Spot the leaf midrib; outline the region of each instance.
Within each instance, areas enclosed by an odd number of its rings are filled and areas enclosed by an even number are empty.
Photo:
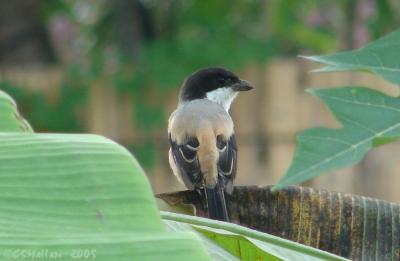
[[[325,58],[323,58],[316,56],[312,57],[307,57],[311,60],[324,63],[331,66],[341,66],[348,67],[363,68],[367,68],[377,70],[384,70],[392,72],[400,72],[400,68],[392,68],[384,66],[378,66],[361,64],[361,63],[356,64],[354,63],[350,63],[346,62],[346,63],[335,61],[328,60]]]
[[[294,173],[294,174],[286,179],[286,183],[290,183],[291,181],[299,176],[300,176],[319,167],[320,166],[332,161],[333,160],[350,151],[351,150],[355,150],[366,143],[372,141],[374,138],[383,136],[385,133],[390,131],[398,127],[400,127],[400,122],[398,123],[386,128],[383,130],[374,134],[367,138],[362,140],[354,145],[350,146],[344,150],[337,153],[330,157],[328,157],[321,161],[299,172]],[[338,100],[343,102],[360,104],[363,105],[372,106],[376,106],[386,108],[390,108],[395,111],[400,112],[400,110],[392,107],[383,106],[379,105],[374,105],[372,104],[353,101],[342,99],[335,97],[329,97],[329,98]],[[322,95],[319,96],[322,97]]]

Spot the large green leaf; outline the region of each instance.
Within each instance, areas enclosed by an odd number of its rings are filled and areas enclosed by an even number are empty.
[[[0,90],[0,132],[32,132],[30,125],[20,116],[17,110],[16,105],[12,98],[5,93]]]
[[[209,258],[202,249],[202,243],[192,233],[137,233],[128,230],[124,233],[120,234],[105,233],[77,234],[72,235],[60,233],[56,235],[40,236],[34,235],[4,236],[0,236],[0,260],[82,260],[121,261],[144,260],[148,261],[161,260],[165,260],[167,256],[173,260],[199,260],[197,261],[209,260]]]
[[[219,245],[226,249],[234,255],[244,260],[347,260],[347,259],[313,248],[291,241],[237,225],[230,223],[217,221],[203,218],[168,212],[161,212],[162,217],[172,226],[177,226],[169,221],[180,222],[190,224],[198,231],[213,240]]]
[[[325,172],[339,168],[352,165],[360,161],[363,157],[374,145],[378,145],[382,143],[400,136],[400,100],[396,98],[385,95],[377,91],[366,88],[358,87],[343,87],[345,88],[325,89],[318,89],[310,90],[311,93],[319,98],[325,103],[335,116],[344,126],[340,129],[316,128],[307,130],[300,133],[297,137],[298,146],[292,163],[290,167],[283,178],[275,185],[274,190],[281,188],[288,185],[300,183],[319,175]]]
[[[170,233],[162,222],[148,181],[138,163],[127,150],[112,141],[96,135],[78,135],[17,133],[21,131],[31,131],[29,125],[17,112],[14,101],[7,95],[0,91],[0,259],[23,260],[43,260],[47,259],[68,260],[86,259],[105,260],[161,260],[167,256],[173,260],[208,260],[209,256],[199,238],[192,233]]]
[[[327,55],[305,57],[305,58],[325,64],[328,66],[315,71],[325,72],[334,71],[345,71],[349,70],[368,71],[378,74],[388,81],[400,85],[400,37],[400,30],[398,30],[380,39],[370,43],[360,49]]]
[[[2,133],[0,139],[0,255],[10,255],[15,259],[23,259],[23,252],[40,255],[40,251],[50,250],[61,255],[63,260],[73,260],[77,251],[93,251],[97,260],[157,260],[168,255],[173,260],[186,260],[190,259],[207,260],[208,256],[199,240],[193,234],[169,233],[161,221],[149,184],[139,165],[125,149],[113,142],[102,137],[91,135],[33,134]]]
[[[189,224],[188,223],[180,222],[164,219],[164,223],[166,226],[168,230],[175,232],[191,232],[197,234],[204,244],[212,259],[215,260],[227,260],[231,261],[240,260],[235,256],[233,255],[223,248],[221,247],[210,239],[197,231]]]

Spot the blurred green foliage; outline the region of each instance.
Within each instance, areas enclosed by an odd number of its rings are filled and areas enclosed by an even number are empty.
[[[83,126],[77,117],[77,108],[83,104],[86,100],[88,88],[75,83],[74,88],[70,88],[70,85],[64,84],[60,86],[60,98],[57,103],[53,104],[48,101],[45,96],[39,93],[28,91],[21,86],[16,86],[15,84],[5,81],[0,81],[0,89],[3,90],[10,95],[17,98],[18,102],[22,104],[22,110],[24,115],[26,115],[28,119],[34,123],[34,128],[43,132],[82,132]]]
[[[122,95],[133,97],[133,119],[138,129],[139,140],[132,144],[127,144],[143,162],[146,167],[154,166],[157,151],[155,135],[165,123],[168,113],[163,110],[166,95],[172,92],[177,92],[177,88],[186,76],[199,68],[209,66],[223,66],[235,70],[252,63],[263,63],[275,55],[294,55],[300,52],[327,52],[337,49],[340,43],[334,17],[325,16],[326,10],[338,13],[345,13],[341,4],[344,0],[338,2],[310,0],[301,1],[291,0],[272,0],[268,1],[254,0],[241,1],[185,0],[84,0],[41,0],[38,11],[45,25],[49,26],[61,17],[68,20],[77,34],[79,45],[73,48],[80,49],[77,60],[64,60],[60,58],[58,62],[66,69],[66,76],[60,88],[61,94],[57,104],[48,104],[42,95],[29,93],[7,83],[3,82],[0,87],[10,93],[23,107],[26,116],[37,131],[76,132],[84,131],[82,124],[77,119],[76,112],[79,107],[86,103],[89,89],[95,87],[96,80],[108,78],[113,87]],[[394,24],[394,17],[380,15],[371,25],[374,38],[378,28],[385,27]],[[386,1],[379,2],[379,10],[386,13],[389,5]]]

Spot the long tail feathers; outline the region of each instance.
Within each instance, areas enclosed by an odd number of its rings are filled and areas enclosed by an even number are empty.
[[[228,213],[225,199],[224,190],[220,185],[218,182],[215,187],[213,189],[205,188],[205,192],[207,201],[209,216],[209,218],[218,220],[223,221],[229,222],[229,217]]]

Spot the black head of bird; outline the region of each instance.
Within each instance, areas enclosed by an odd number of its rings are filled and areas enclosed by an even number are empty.
[[[197,71],[188,77],[183,84],[180,93],[180,102],[185,102],[200,99],[208,99],[223,105],[226,110],[225,105],[230,105],[234,98],[237,96],[238,92],[251,90],[253,87],[249,82],[240,79],[232,72],[223,68],[216,67],[212,67]]]

